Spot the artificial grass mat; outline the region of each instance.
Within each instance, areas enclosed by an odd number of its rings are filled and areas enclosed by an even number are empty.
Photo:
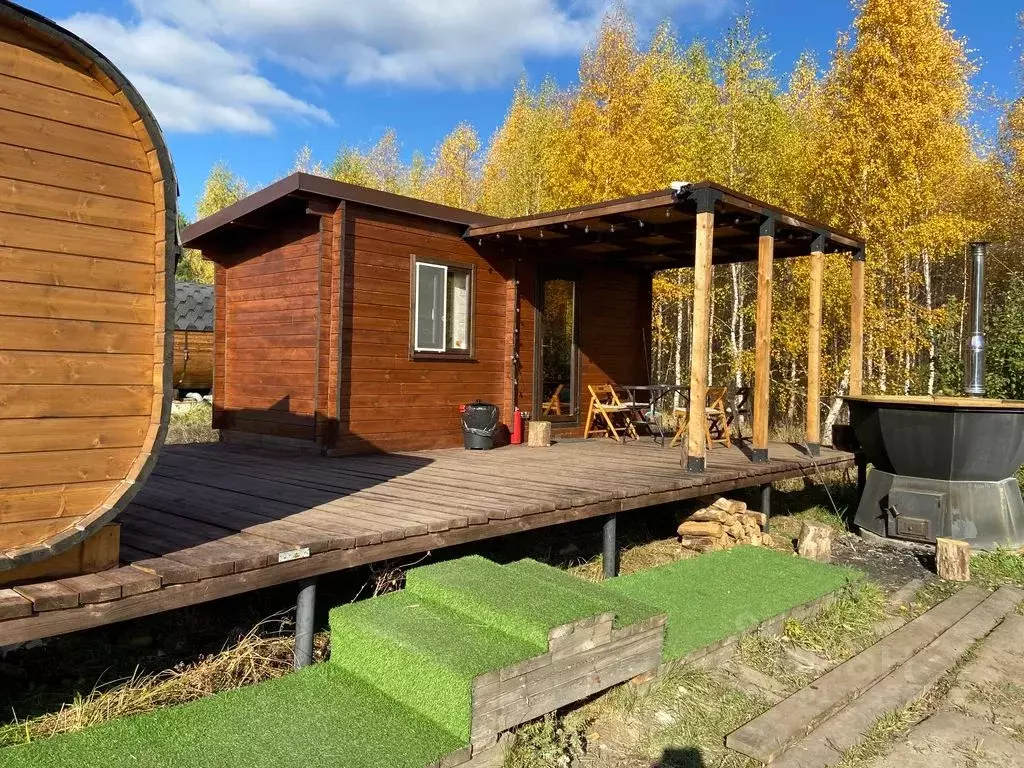
[[[758,547],[743,546],[705,555],[602,582],[605,587],[624,596],[642,601],[668,615],[662,658],[671,660],[733,634],[746,630],[760,622],[834,591],[862,576],[857,570],[820,563]]]
[[[550,629],[579,619],[615,610],[605,593],[590,592],[585,589],[567,589],[551,579],[539,578],[524,568],[504,567],[477,555],[412,569],[407,575],[406,590],[445,605],[493,628],[546,649]],[[548,568],[537,563],[538,569]]]
[[[187,705],[170,708],[89,728],[79,733],[53,737],[28,745],[0,749],[0,764],[6,768],[302,768],[328,765],[332,768],[368,768],[373,765],[394,768],[421,768],[464,745],[451,735],[384,694],[348,675],[340,666],[324,662],[279,679],[209,697]]]
[[[416,594],[403,591],[334,609],[330,615],[332,642],[331,664],[338,665],[434,722],[462,742],[469,742],[473,681],[476,676],[544,653],[547,647],[499,631]]]

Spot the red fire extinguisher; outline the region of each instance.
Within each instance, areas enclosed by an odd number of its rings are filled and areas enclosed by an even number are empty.
[[[518,445],[522,443],[523,437],[523,420],[521,410],[516,406],[513,414],[512,425],[511,444]]]

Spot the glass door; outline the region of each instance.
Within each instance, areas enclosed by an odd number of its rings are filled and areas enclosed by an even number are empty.
[[[538,328],[538,352],[537,369],[539,413],[541,419],[555,421],[575,421],[578,417],[578,356],[577,352],[578,332],[577,282],[571,279],[550,277],[541,279],[540,286]]]

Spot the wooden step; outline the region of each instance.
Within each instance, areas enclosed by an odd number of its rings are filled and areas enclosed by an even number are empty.
[[[844,753],[862,741],[880,717],[903,707],[932,688],[978,640],[985,638],[1024,599],[1024,591],[1007,586],[1001,588],[912,658],[892,672],[793,746],[773,764],[774,768],[822,768],[842,763]]]
[[[725,744],[730,748],[765,763],[770,762],[893,670],[908,660],[964,617],[986,599],[988,593],[976,587],[967,587],[856,656],[843,663],[729,735]]]

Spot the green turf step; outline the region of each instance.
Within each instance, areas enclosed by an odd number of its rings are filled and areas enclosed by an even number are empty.
[[[672,660],[731,635],[747,630],[765,620],[834,591],[862,576],[857,571],[804,559],[759,547],[740,546],[605,581],[601,585],[623,596],[641,601],[668,615],[663,653],[665,660]]]
[[[468,620],[466,615],[414,592],[403,591],[335,608],[330,614],[332,641],[331,663],[360,678],[431,721],[462,742],[469,740],[473,680],[476,676],[545,653],[547,644],[532,643],[519,636],[509,635],[483,623]]]
[[[421,768],[462,747],[458,739],[415,712],[347,674],[340,666],[325,663],[264,683],[219,694],[188,704],[95,726],[78,733],[44,739],[29,745],[0,749],[0,764],[7,768],[180,768],[187,765],[205,768],[297,768],[309,766],[330,766],[334,768],[367,768],[372,765],[393,768]]]
[[[614,627],[628,626],[662,613],[658,608],[646,604],[639,600],[609,589],[602,583],[588,581],[573,575],[564,570],[541,563],[531,559],[525,559],[509,564],[504,568],[543,580],[558,588],[581,595],[586,598],[598,601],[605,605],[605,611],[613,611],[616,615]]]
[[[546,649],[549,631],[554,627],[613,610],[610,602],[579,591],[570,591],[520,569],[510,569],[478,556],[438,563],[414,569],[407,574],[406,591],[431,599],[465,615],[468,619],[482,623]]]

